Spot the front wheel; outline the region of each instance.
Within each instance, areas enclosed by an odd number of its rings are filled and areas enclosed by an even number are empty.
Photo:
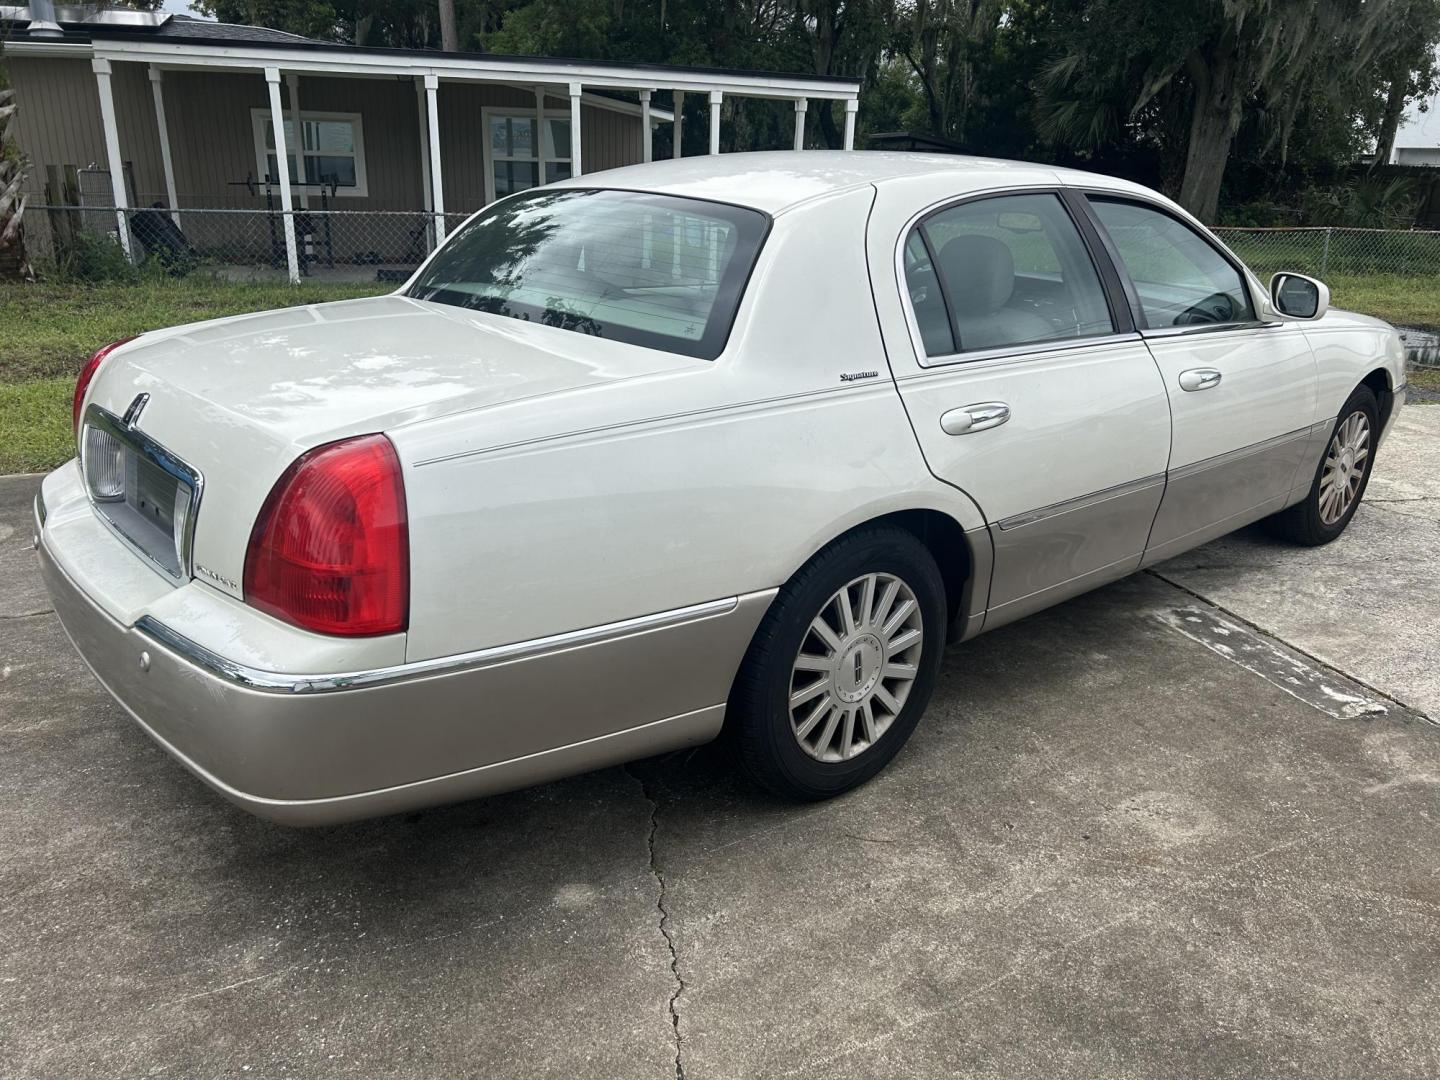
[[[812,800],[826,798],[858,786],[885,766],[908,740],[933,691],[944,642],[946,605],[944,581],[929,550],[912,534],[896,527],[879,526],[854,532],[819,553],[781,589],[755,635],[732,691],[728,714],[743,768],[759,784],[784,797]]]
[[[1271,517],[1267,522],[1274,533],[1297,544],[1312,546],[1327,544],[1341,535],[1359,506],[1367,486],[1373,464],[1378,423],[1378,404],[1373,392],[1365,385],[1354,391],[1341,409],[1325,451],[1315,473],[1310,490],[1302,501]]]

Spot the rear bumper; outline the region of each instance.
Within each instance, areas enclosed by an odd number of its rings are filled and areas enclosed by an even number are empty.
[[[190,771],[237,805],[264,818],[296,825],[329,824],[494,793],[707,741],[719,732],[730,682],[773,590],[544,640],[376,671],[306,676],[261,672],[228,662],[144,616],[128,627],[110,616],[65,571],[45,527],[43,503],[37,498],[35,530],[41,569],[57,615],[77,650],[102,684],[147,733]]]

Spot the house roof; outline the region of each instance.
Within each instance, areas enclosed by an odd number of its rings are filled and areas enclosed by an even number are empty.
[[[203,20],[176,13],[153,25],[113,25],[81,23],[63,23],[60,37],[36,35],[27,25],[28,13],[15,18],[11,11],[22,12],[26,9],[0,9],[0,23],[8,24],[5,36],[7,43],[50,41],[60,43],[82,44],[114,35],[135,36],[172,42],[180,41],[281,44],[308,46],[322,46],[326,43],[277,29]]]
[[[577,78],[584,73],[599,70],[630,74],[654,73],[656,86],[670,86],[665,77],[679,74],[720,79],[771,80],[781,83],[834,86],[829,96],[850,96],[859,91],[859,79],[840,76],[600,60],[360,46],[317,40],[269,28],[206,21],[178,14],[165,18],[162,12],[157,22],[121,24],[77,22],[64,26],[62,36],[37,36],[28,29],[28,12],[23,8],[0,8],[0,22],[8,45],[90,45],[136,43],[149,42],[177,48],[176,58],[191,45],[199,49],[229,46],[247,46],[278,50],[304,52],[337,60],[348,57],[375,62],[408,63],[423,67],[438,63],[540,67],[574,72]]]

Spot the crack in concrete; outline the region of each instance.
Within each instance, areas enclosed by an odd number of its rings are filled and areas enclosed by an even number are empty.
[[[647,839],[650,872],[658,886],[656,906],[659,913],[658,928],[670,953],[670,966],[674,981],[674,988],[667,1002],[668,1013],[674,1037],[676,1080],[685,1080],[683,1057],[683,1037],[680,1030],[679,1000],[685,989],[685,983],[680,970],[678,951],[670,930],[671,914],[667,905],[667,883],[656,859],[656,841],[659,825],[659,802],[644,779],[627,766],[626,771],[640,787],[642,795],[650,806],[650,827]]]
[[[0,614],[0,620],[18,620],[53,614],[54,610],[50,608],[33,611],[10,614]]]
[[[1421,709],[1398,698],[1384,690],[1336,666],[1332,663],[1286,640],[1282,637],[1197,591],[1151,568],[1146,568],[1143,572],[1166,584],[1171,586],[1231,618],[1258,634],[1301,656],[1344,679],[1373,693],[1427,724],[1440,726],[1440,722]]]

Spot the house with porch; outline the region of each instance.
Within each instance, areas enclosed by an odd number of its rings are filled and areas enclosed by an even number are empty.
[[[270,29],[209,22],[163,13],[56,6],[40,0],[29,7],[0,7],[5,64],[16,92],[20,146],[31,162],[26,233],[33,247],[58,246],[71,230],[104,230],[133,259],[149,251],[236,252],[295,281],[309,273],[405,273],[466,216],[498,197],[555,180],[651,160],[658,142],[679,156],[685,99],[708,105],[708,152],[719,153],[722,110],[730,98],[764,98],[794,103],[794,150],[804,149],[809,102],[843,102],[845,148],[853,148],[859,81],[844,78],[575,60],[356,47],[317,41]]]

